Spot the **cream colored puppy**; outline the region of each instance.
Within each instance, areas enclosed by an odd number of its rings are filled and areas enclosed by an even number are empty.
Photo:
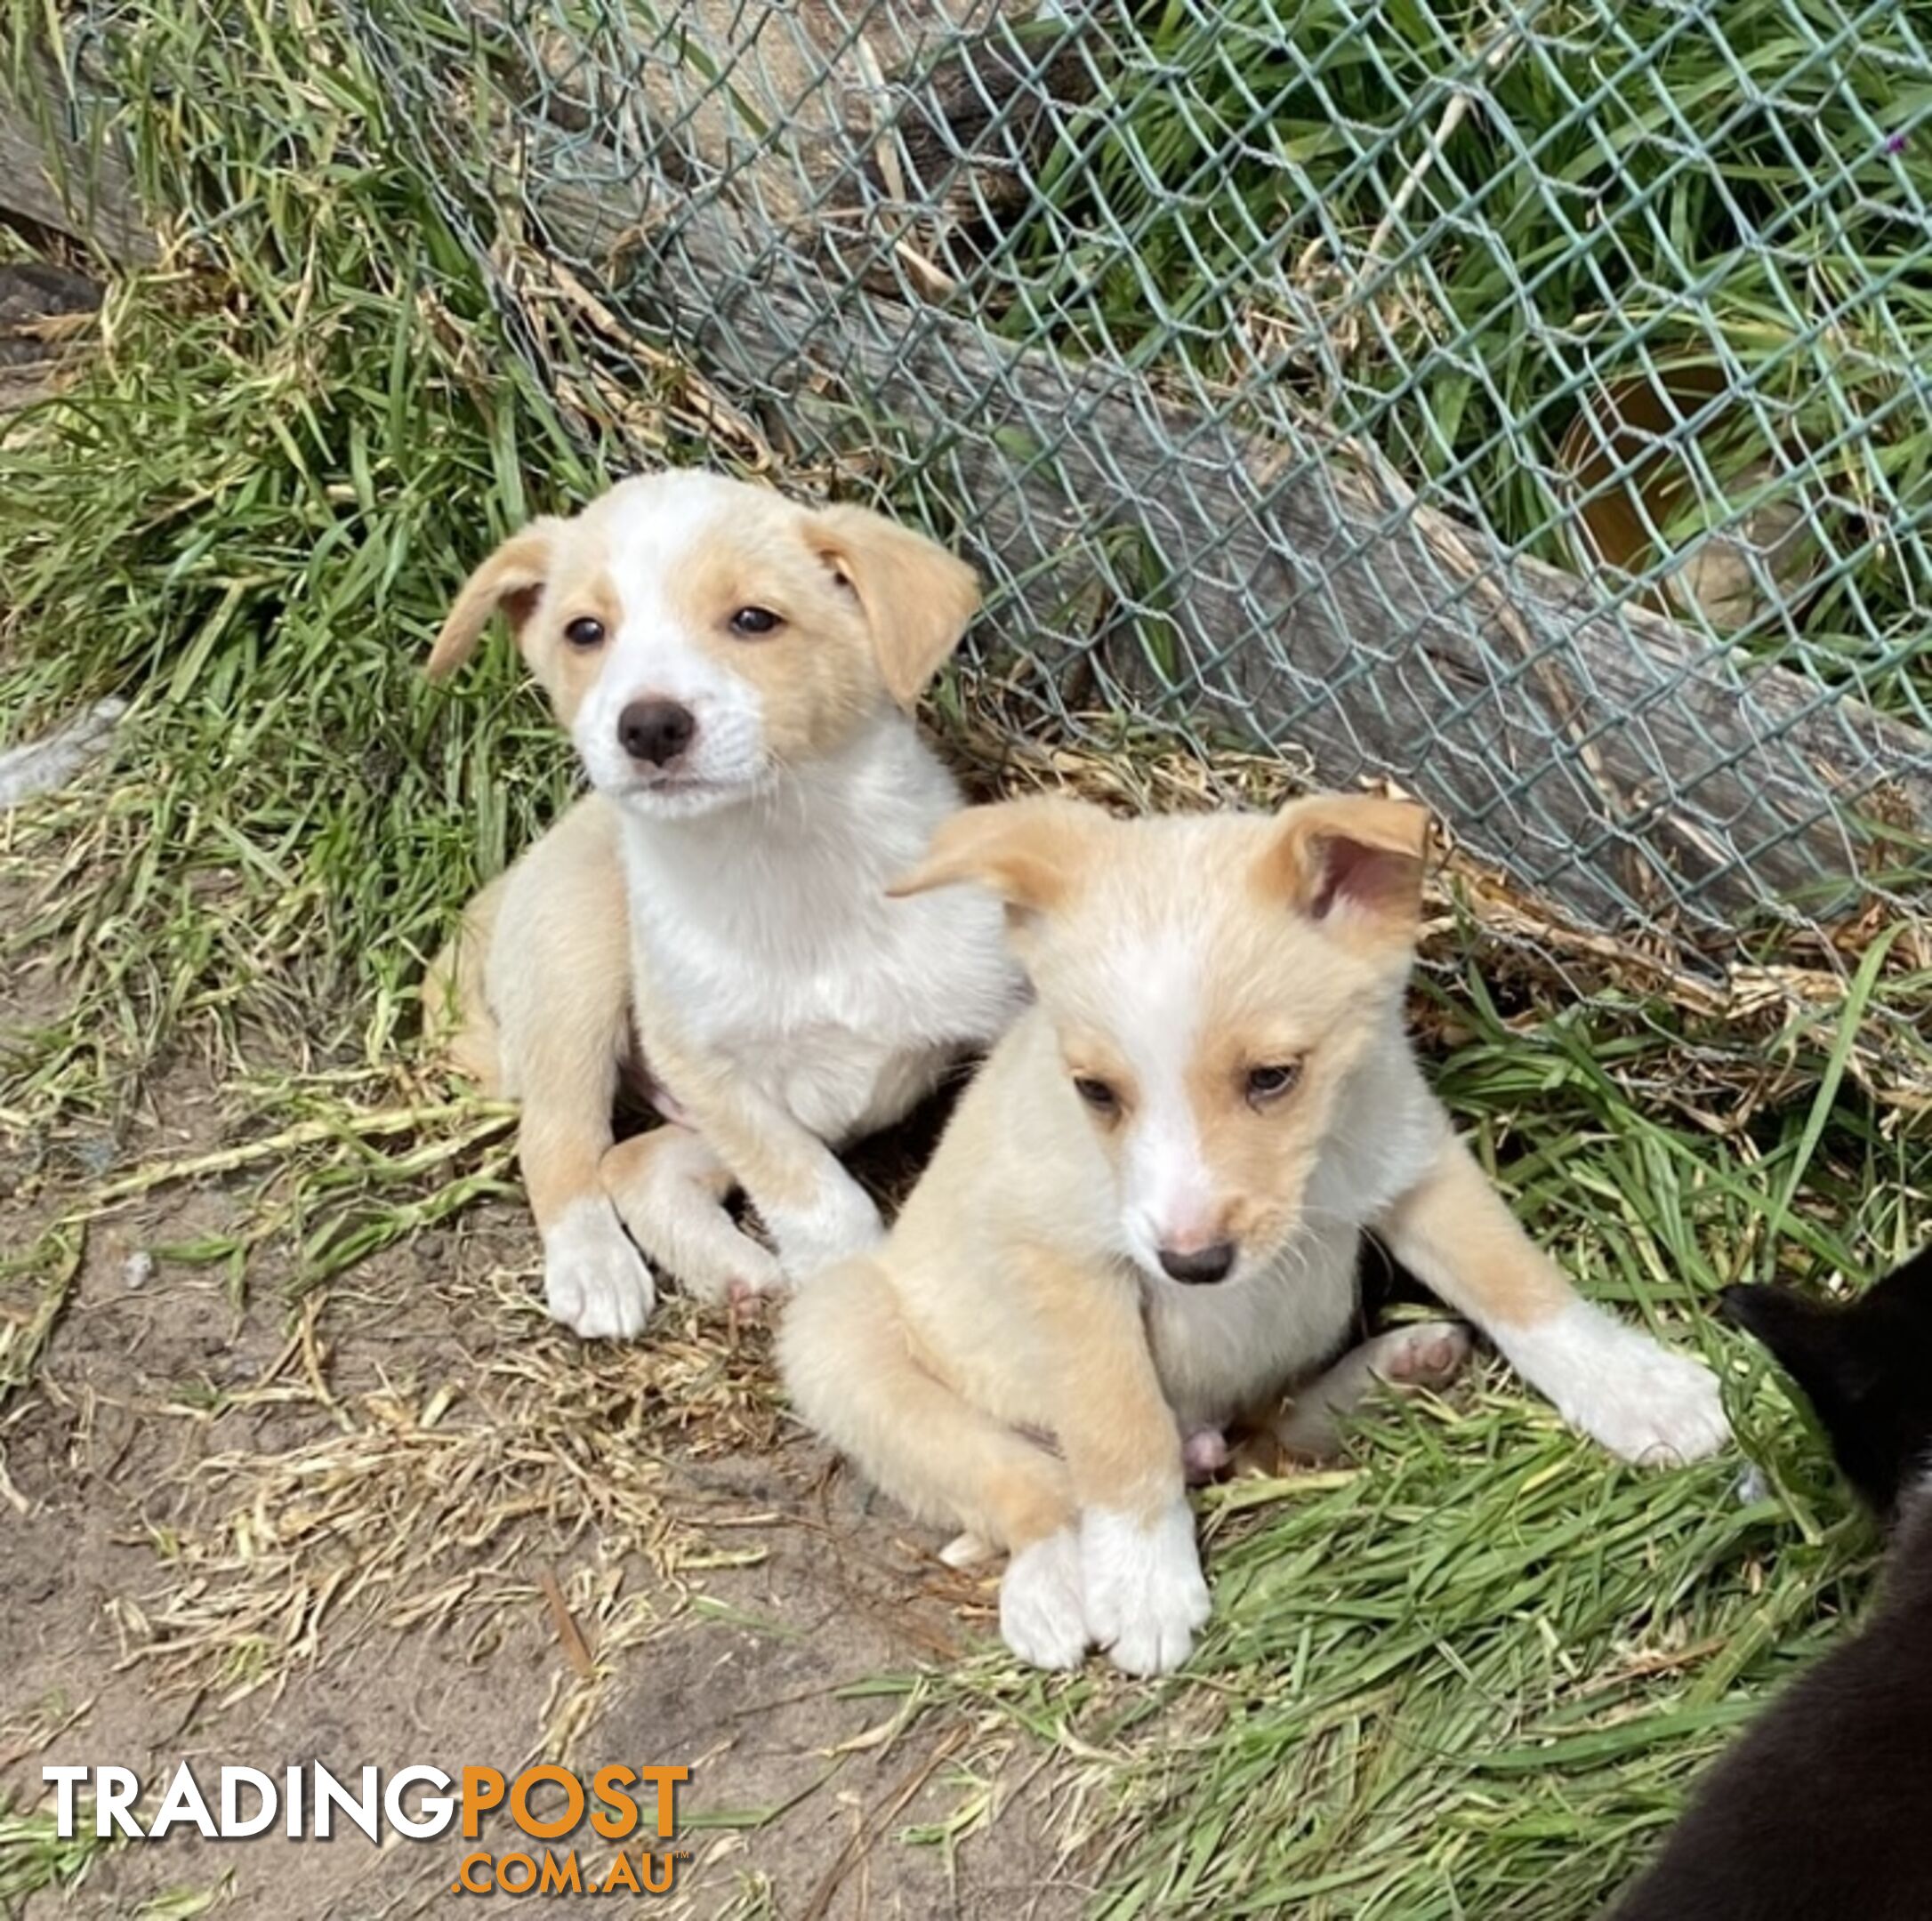
[[[1313,798],[1268,816],[1223,816],[1123,823],[1075,802],[1040,799],[970,811],[945,824],[901,895],[972,884],[1000,897],[1038,997],[989,1057],[882,1250],[825,1273],[787,1308],[779,1350],[785,1382],[803,1417],[916,1514],[1010,1550],[1000,1611],[1008,1645],[1041,1666],[1067,1667],[1096,1643],[1134,1673],[1172,1668],[1209,1612],[1184,1485],[1183,1441],[1264,1408],[1342,1344],[1351,1318],[1359,1237],[1369,1227],[1447,1303],[1468,1315],[1568,1419],[1623,1457],[1687,1459],[1719,1447],[1727,1431],[1712,1375],[1584,1302],[1526,1238],[1460,1141],[1424,1082],[1404,1033],[1403,996],[1418,926],[1428,820],[1418,807],[1364,798]]]
[[[835,1157],[838,1145],[902,1117],[962,1051],[999,1033],[1023,993],[990,897],[891,901],[885,891],[960,805],[954,782],[918,735],[910,711],[978,606],[972,570],[924,538],[859,508],[807,509],[764,488],[683,471],[625,481],[570,519],[542,519],[501,545],[465,584],[434,645],[431,674],[453,671],[502,609],[595,790],[470,906],[461,939],[435,969],[425,999],[452,1003],[456,1061],[485,1086],[520,1101],[519,1161],[543,1241],[549,1311],[585,1337],[635,1335],[655,1299],[647,1256],[705,1297],[757,1295],[874,1242],[881,1230],[875,1207]],[[626,1077],[665,1114],[665,1125],[614,1147],[613,1103]],[[742,1187],[774,1239],[776,1256],[739,1229],[724,1202]]]

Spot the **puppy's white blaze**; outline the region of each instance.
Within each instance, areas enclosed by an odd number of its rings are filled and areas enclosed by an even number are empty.
[[[1115,1010],[1115,1034],[1135,1073],[1139,1102],[1129,1121],[1123,1156],[1123,1227],[1131,1254],[1145,1268],[1158,1274],[1161,1247],[1194,1251],[1216,1239],[1218,1192],[1187,1091],[1187,1070],[1198,1036],[1200,990],[1204,958],[1199,939],[1188,929],[1169,928],[1147,940],[1124,944],[1111,971],[1109,1002]]]
[[[664,698],[695,705],[735,687],[744,687],[704,654],[695,633],[680,622],[662,596],[632,588],[621,589],[625,615],[599,683],[598,693],[615,711],[638,698]]]
[[[738,490],[729,482],[704,473],[685,472],[658,476],[655,483],[613,496],[607,543],[611,570],[620,591],[640,585],[650,590],[664,579],[680,554],[726,523],[737,500]]]
[[[1129,1218],[1148,1236],[1154,1259],[1162,1247],[1182,1251],[1194,1251],[1215,1240],[1215,1184],[1184,1091],[1163,1091],[1151,1097],[1144,1097],[1141,1113],[1132,1126],[1127,1156]]]

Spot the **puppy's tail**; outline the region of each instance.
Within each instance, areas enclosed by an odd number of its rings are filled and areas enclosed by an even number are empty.
[[[427,969],[421,990],[424,1047],[457,1075],[493,1098],[505,1094],[497,1027],[488,1004],[486,978],[487,960],[505,883],[501,877],[482,890],[465,909],[455,934]]]

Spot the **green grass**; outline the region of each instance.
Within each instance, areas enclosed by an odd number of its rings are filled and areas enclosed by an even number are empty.
[[[224,10],[220,21],[149,12],[123,50],[126,84],[157,100],[132,126],[149,193],[182,213],[182,268],[110,298],[104,363],[78,392],[7,424],[4,652],[8,712],[27,725],[109,688],[135,700],[121,779],[72,808],[64,870],[34,939],[54,938],[112,1015],[75,1084],[48,1088],[69,1105],[108,1053],[151,1052],[186,1019],[207,1015],[230,1041],[244,1020],[309,1032],[317,1064],[346,1068],[390,1058],[407,986],[476,872],[499,866],[568,789],[567,758],[503,650],[471,674],[458,698],[431,694],[418,672],[445,596],[498,535],[544,502],[595,486],[584,460],[478,326],[485,304],[476,276],[431,218],[424,183],[383,156],[365,75],[320,60],[287,74],[262,13]],[[74,1061],[74,1037],[54,1035],[45,1059]]]
[[[81,1888],[95,1859],[120,1844],[94,1835],[93,1805],[85,1803],[78,1808],[75,1836],[62,1840],[52,1813],[18,1812],[0,1805],[0,1914],[11,1918],[24,1912],[24,1902],[32,1895],[51,1893],[65,1895]],[[157,1894],[132,1911],[132,1921],[189,1921],[215,1909],[223,1900],[230,1877],[224,1877],[216,1888],[203,1890],[180,1889]]]
[[[18,1914],[28,1897],[42,1892],[71,1890],[83,1881],[93,1861],[114,1844],[93,1836],[92,1806],[82,1808],[74,1837],[64,1840],[58,1835],[53,1814],[20,1811],[0,1804],[0,1912],[11,1917]]]
[[[133,702],[115,771],[9,824],[0,845],[4,965],[52,959],[61,1004],[9,1045],[0,1111],[34,1151],[26,1194],[53,1223],[0,1284],[20,1335],[0,1380],[24,1383],[56,1321],[90,1218],[165,1178],[227,1180],[228,1221],[173,1255],[228,1263],[239,1290],[268,1248],[285,1255],[293,1293],[507,1185],[499,1115],[425,1094],[408,1060],[410,984],[468,888],[527,840],[568,788],[564,753],[502,650],[444,695],[416,673],[446,595],[495,535],[534,508],[589,491],[602,470],[496,335],[483,281],[358,56],[329,23],[257,8],[143,10],[116,57],[149,106],[130,123],[147,187],[193,247],[111,295],[100,358],[68,396],[6,425],[0,441],[0,711],[24,726],[109,692]],[[1846,993],[1713,1015],[1637,997],[1599,977],[1593,994],[1473,934],[1445,945],[1425,1010],[1437,1082],[1534,1227],[1597,1297],[1707,1350],[1726,1371],[1745,1449],[1767,1467],[1770,1497],[1741,1506],[1736,1456],[1684,1475],[1644,1475],[1610,1464],[1507,1381],[1377,1423],[1354,1473],[1208,1498],[1216,1621],[1188,1676],[1157,1688],[1024,1676],[993,1656],[917,1684],[1062,1754],[1102,1916],[1560,1917],[1587,1914],[1656,1837],[1703,1763],[1775,1684],[1838,1635],[1865,1594],[1874,1550],[1800,1414],[1703,1310],[1730,1280],[1868,1273],[1912,1246],[1932,1181],[1932,1143],[1888,1091],[1926,1083],[1928,983],[1903,936]],[[219,1169],[143,1161],[131,1148],[149,1089],[181,1073],[211,1081],[249,1121]],[[9,1860],[66,1871],[24,1829]]]
[[[567,756],[503,647],[469,673],[458,695],[431,692],[418,671],[448,592],[495,538],[542,505],[593,489],[595,471],[491,339],[481,279],[438,221],[425,182],[398,160],[368,74],[268,9],[148,12],[116,46],[118,83],[150,107],[127,125],[145,190],[181,245],[165,270],[110,291],[98,360],[68,395],[1,424],[0,711],[23,731],[110,690],[132,701],[111,777],[41,807],[11,832],[0,971],[41,960],[61,991],[0,1041],[0,1121],[28,1153],[52,1219],[32,1243],[5,1249],[7,1283],[36,1302],[0,1352],[0,1395],[23,1378],[66,1297],[87,1223],[118,1198],[149,1093],[165,1076],[221,1088],[223,1123],[259,1143],[229,1173],[253,1193],[231,1223],[163,1254],[226,1264],[237,1290],[254,1254],[278,1246],[298,1290],[505,1185],[502,1118],[426,1097],[403,1068],[415,981],[463,896],[548,819],[572,784]],[[35,28],[13,13],[16,58]]]

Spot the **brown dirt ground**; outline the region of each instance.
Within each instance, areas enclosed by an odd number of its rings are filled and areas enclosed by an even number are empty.
[[[991,1635],[991,1581],[944,1569],[926,1538],[866,1505],[775,1405],[762,1330],[719,1330],[673,1304],[631,1349],[585,1349],[549,1329],[535,1308],[534,1238],[514,1203],[490,1202],[389,1249],[298,1305],[273,1247],[253,1257],[238,1306],[220,1267],[165,1258],[131,1285],[130,1256],[202,1238],[248,1217],[252,1191],[238,1180],[165,1186],[93,1224],[74,1290],[32,1382],[0,1411],[0,1796],[44,1805],[38,1769],[54,1762],[132,1765],[152,1792],[185,1756],[207,1783],[225,1760],[267,1770],[318,1758],[347,1779],[362,1764],[501,1765],[557,1754],[585,1771],[613,1761],[689,1764],[679,1845],[692,1855],[662,1913],[796,1917],[1074,1915],[1084,1893],[1050,1833],[1054,1769],[1045,1750],[911,1692]],[[163,1841],[105,1850],[71,1893],[28,1895],[24,1917],[133,1917],[165,1894],[216,1895],[206,1912],[302,1921],[351,1921],[487,1909],[577,1912],[576,1901],[454,1896],[457,1843],[222,1842],[180,1830]],[[246,1097],[177,1069],[119,1146],[117,1169],[248,1137]],[[44,1144],[0,1137],[0,1258],[31,1242],[59,1192],[41,1184]],[[553,1573],[571,1628],[541,1588]]]

